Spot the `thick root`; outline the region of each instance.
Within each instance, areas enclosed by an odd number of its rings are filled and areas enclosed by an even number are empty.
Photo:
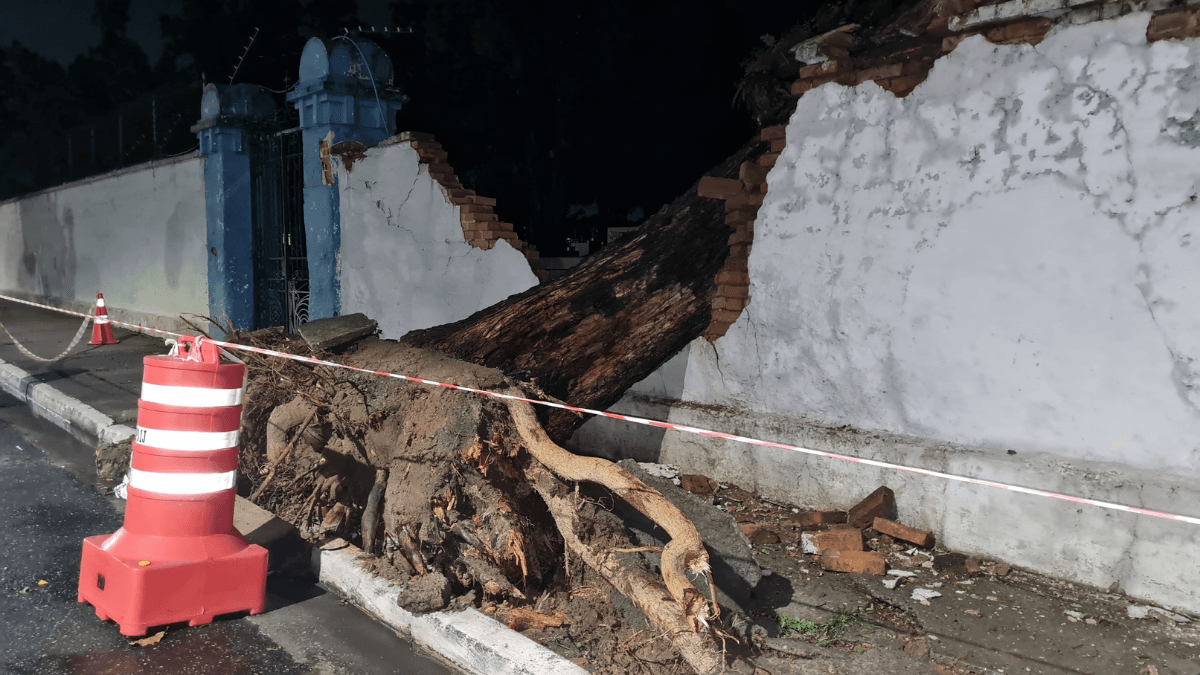
[[[575,520],[578,507],[568,487],[537,461],[532,461],[525,471],[534,488],[547,504],[559,531],[572,553],[594,569],[639,608],[657,630],[668,636],[684,660],[700,675],[707,675],[721,671],[724,659],[712,639],[695,631],[695,627],[687,612],[703,608],[703,597],[693,587],[687,595],[693,601],[683,606],[670,600],[662,584],[647,572],[639,568],[622,565],[615,551],[595,551],[581,539]]]

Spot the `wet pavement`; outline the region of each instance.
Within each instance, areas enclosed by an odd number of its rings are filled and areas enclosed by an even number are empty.
[[[416,675],[449,675],[452,671],[414,652],[407,642],[324,589],[307,581],[272,577],[268,583],[268,611],[260,616],[223,618],[209,625],[188,628],[185,624],[168,627],[160,643],[141,648],[119,634],[116,624],[99,620],[90,606],[77,602],[76,590],[82,538],[114,531],[121,526],[123,503],[96,490],[92,450],[48,422],[33,416],[23,403],[0,392],[0,551],[0,626],[0,673],[119,675],[127,673],[202,674],[301,674],[400,673]]]

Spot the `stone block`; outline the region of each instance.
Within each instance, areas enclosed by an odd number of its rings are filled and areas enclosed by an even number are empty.
[[[360,313],[312,321],[302,325],[299,329],[300,335],[309,345],[312,349],[320,351],[333,349],[374,333],[378,330],[377,322]]]

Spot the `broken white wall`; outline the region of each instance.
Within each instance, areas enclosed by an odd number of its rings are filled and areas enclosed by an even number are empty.
[[[341,227],[340,277],[342,314],[361,312],[377,321],[384,337],[394,339],[414,330],[456,321],[538,284],[523,254],[502,241],[486,252],[467,244],[460,221],[458,206],[451,204],[442,186],[428,174],[427,165],[421,164],[417,153],[407,142],[372,148],[349,169],[339,160],[337,172],[340,199]]]
[[[150,163],[71,183],[0,203],[0,292],[32,299],[50,299],[75,308],[90,307],[98,292],[104,294],[111,317],[166,329],[182,327],[178,317],[184,313],[208,315],[207,257],[203,157],[197,154]]]
[[[688,351],[680,401],[668,406],[671,421],[801,445],[1200,517],[1200,115],[1200,40],[1145,42],[1147,13],[1111,21],[1057,28],[1039,45],[996,46],[973,36],[936,63],[926,82],[902,100],[869,83],[850,88],[831,83],[803,95],[787,129],[787,146],[771,173],[749,260],[751,304],[715,346],[698,339]],[[883,482],[896,489],[902,521],[935,530],[945,545],[1100,586],[1117,583],[1133,595],[1200,612],[1200,527],[670,432],[656,448],[661,460],[799,503],[847,507]],[[620,411],[653,401],[654,383],[646,383],[617,406]],[[575,442],[628,431],[591,421]]]

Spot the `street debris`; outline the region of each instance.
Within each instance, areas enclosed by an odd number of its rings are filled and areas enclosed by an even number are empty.
[[[548,627],[559,627],[563,625],[566,619],[565,614],[560,611],[551,616],[537,611],[519,608],[509,610],[509,628],[516,631],[533,630]]]
[[[130,641],[130,646],[135,646],[144,647],[156,644],[164,638],[166,632],[165,630],[141,639]]]
[[[912,599],[919,601],[926,601],[943,596],[940,592],[925,588],[917,588],[912,591]]]

